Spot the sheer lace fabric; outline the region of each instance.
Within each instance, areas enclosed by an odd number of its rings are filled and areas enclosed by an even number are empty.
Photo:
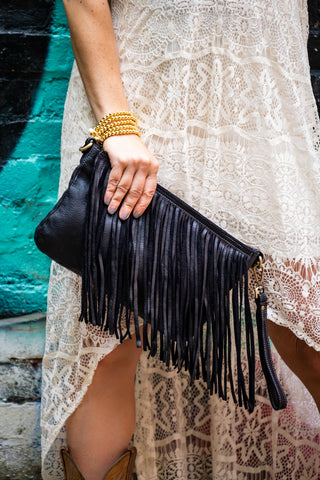
[[[159,182],[234,235],[264,252],[266,256],[265,288],[269,299],[269,316],[273,321],[285,325],[315,349],[320,350],[320,164],[319,160],[320,128],[310,82],[306,44],[308,35],[306,2],[301,0],[135,0],[113,0],[112,5],[113,23],[119,49],[122,79],[132,111],[137,115],[145,143],[160,161]],[[137,419],[135,442],[140,453],[137,462],[138,480],[167,479],[318,479],[320,452],[320,424],[313,401],[300,383],[275,354],[277,366],[288,393],[289,405],[285,412],[271,412],[263,378],[257,365],[257,408],[251,415],[237,406],[209,397],[201,381],[189,388],[187,375],[166,369],[158,360],[142,356],[136,381]],[[48,319],[46,353],[43,365],[43,479],[63,478],[58,456],[59,446],[65,442],[65,421],[81,401],[99,360],[118,344],[116,339],[78,322],[80,278],[53,263],[48,298]],[[76,65],[72,73],[66,104],[63,128],[60,195],[67,186],[70,176],[80,157],[77,147],[81,145],[95,123]]]

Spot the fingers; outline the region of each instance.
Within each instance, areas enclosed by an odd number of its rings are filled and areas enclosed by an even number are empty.
[[[117,210],[120,204],[123,199],[127,194],[131,187],[134,175],[134,171],[129,169],[124,168],[119,166],[114,166],[111,170],[107,187],[104,199],[106,204],[109,205],[108,211],[112,214]]]
[[[145,184],[145,176],[135,172],[127,168],[124,172],[118,184],[114,194],[108,208],[109,213],[113,214],[118,208],[121,202],[124,201],[119,212],[119,215],[122,220],[126,220],[131,213],[134,207],[143,193]]]
[[[134,215],[136,219],[143,213],[151,201],[156,189],[157,181],[156,174],[146,177],[145,174],[139,171],[135,173],[131,170],[127,168],[124,172],[120,180],[118,182],[117,171],[115,178],[111,178],[111,186],[108,195],[111,190],[117,183],[112,199],[109,204],[108,211],[112,214],[116,212],[120,204],[122,203],[119,215],[122,220],[126,220],[134,209]]]
[[[142,194],[136,204],[133,211],[133,215],[136,219],[137,218],[143,213],[151,202],[156,190],[157,183],[157,179],[156,175],[152,176],[147,177],[144,187],[144,190]]]
[[[119,166],[114,166],[111,171],[109,177],[108,183],[104,198],[104,202],[108,205],[110,204],[111,200],[114,195],[120,181],[123,173],[123,169]]]
[[[150,153],[138,137],[132,136],[127,139],[123,138],[117,138],[112,144],[110,141],[108,152],[110,160],[112,166],[107,187],[104,198],[105,202],[108,206],[108,210],[110,214],[114,214],[119,208],[121,203],[119,215],[122,220],[126,220],[133,211],[134,218],[137,218],[144,213],[151,201],[156,189],[157,181],[158,162]],[[113,150],[115,144],[117,148]]]

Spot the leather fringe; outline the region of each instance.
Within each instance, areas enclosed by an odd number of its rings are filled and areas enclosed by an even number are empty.
[[[80,319],[95,325],[116,335],[122,342],[130,333],[130,319],[133,314],[138,347],[142,345],[153,357],[159,349],[160,358],[167,365],[173,363],[179,370],[183,368],[190,372],[192,382],[202,376],[212,394],[214,392],[226,400],[228,383],[233,400],[251,411],[254,406],[255,354],[253,327],[248,296],[248,254],[239,250],[201,223],[196,221],[182,209],[157,191],[151,204],[142,217],[135,219],[131,216],[125,221],[121,221],[118,215],[109,215],[103,199],[110,169],[105,152],[97,155],[92,173],[89,209],[86,222],[82,284],[82,307]],[[242,366],[242,348],[245,342],[249,377],[248,393],[246,388]],[[139,317],[143,317],[143,343],[140,337],[139,326]],[[231,360],[231,349],[236,348],[236,369]],[[126,317],[125,327],[121,321],[124,313]]]

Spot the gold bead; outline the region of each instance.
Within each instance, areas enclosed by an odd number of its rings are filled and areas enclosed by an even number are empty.
[[[93,137],[97,139],[97,141],[102,143],[107,138],[114,135],[135,134],[141,136],[137,126],[137,119],[131,112],[121,111],[119,112],[113,112],[106,115],[102,118],[96,127],[91,133]]]

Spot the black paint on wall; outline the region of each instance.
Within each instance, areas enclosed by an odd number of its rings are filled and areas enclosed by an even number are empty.
[[[0,170],[9,158],[25,127],[30,115],[35,94],[42,76],[50,38],[50,26],[53,12],[54,0],[0,0]]]
[[[309,0],[309,26],[310,32],[308,45],[309,57],[311,69],[311,77],[315,98],[317,102],[319,115],[320,115],[320,0]]]

